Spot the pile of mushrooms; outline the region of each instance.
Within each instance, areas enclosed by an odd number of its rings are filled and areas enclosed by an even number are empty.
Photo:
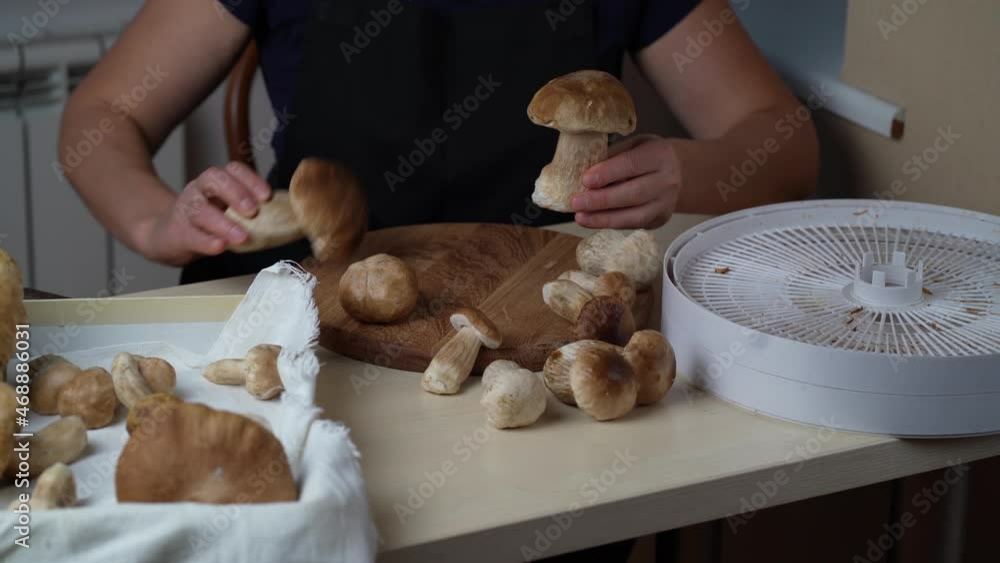
[[[226,212],[226,216],[235,221],[249,233],[246,243],[229,247],[231,251],[242,253],[259,251],[284,245],[305,237],[309,239],[313,254],[320,261],[344,259],[352,253],[360,243],[367,228],[367,200],[359,181],[345,165],[316,158],[306,158],[301,161],[292,177],[288,192],[276,191],[268,202],[261,205],[255,217],[245,217],[231,207]]]
[[[635,323],[632,311],[636,293],[632,282],[622,274],[617,272],[609,272],[587,285],[592,288],[589,292],[582,286],[569,280],[574,275],[568,272],[563,274],[564,278],[549,282],[543,286],[543,301],[558,315],[574,323],[574,335],[579,340],[599,340],[615,344],[624,345],[635,331]]]

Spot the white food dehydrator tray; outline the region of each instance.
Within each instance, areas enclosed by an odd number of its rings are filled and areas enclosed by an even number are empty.
[[[676,352],[679,376],[694,385],[744,407],[779,418],[816,425],[835,425],[846,430],[912,437],[964,436],[1000,432],[1000,273],[1000,217],[941,206],[896,201],[858,200],[822,200],[765,206],[727,214],[694,227],[677,238],[665,253],[662,325]]]

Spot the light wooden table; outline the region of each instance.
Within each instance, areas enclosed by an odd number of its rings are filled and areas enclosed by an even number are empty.
[[[472,379],[458,396],[438,397],[421,391],[417,374],[361,363],[322,350],[323,367],[317,396],[328,417],[346,422],[362,455],[371,505],[382,540],[382,561],[508,563],[538,554],[547,556],[738,514],[747,507],[762,508],[840,491],[1000,454],[1000,437],[927,441],[906,441],[787,423],[749,412],[678,384],[662,405],[638,409],[620,421],[596,424],[585,414],[550,398],[548,411],[535,426],[514,431],[490,430],[478,403],[481,392],[478,379]],[[211,295],[243,293],[252,278],[243,277],[148,292],[142,295]],[[680,215],[656,233],[663,244],[707,217]],[[583,235],[573,224],[555,228]]]

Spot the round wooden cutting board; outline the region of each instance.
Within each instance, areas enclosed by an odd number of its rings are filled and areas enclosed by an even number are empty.
[[[512,360],[533,371],[540,371],[548,355],[563,344],[573,341],[572,325],[549,310],[542,300],[542,286],[567,270],[577,269],[575,250],[580,237],[535,228],[495,224],[433,224],[401,227],[371,232],[348,262],[314,264],[309,269],[319,278],[315,296],[321,323],[320,344],[330,350],[367,363],[404,370],[422,372],[435,354],[454,333],[448,318],[457,307],[476,307],[491,318],[503,334],[503,345],[497,350],[482,349],[473,372],[478,375],[491,362],[498,359]],[[405,261],[416,271],[421,297],[417,310],[402,322],[384,325],[361,323],[349,316],[340,305],[337,294],[339,279],[349,264],[378,253],[387,253]],[[635,308],[637,326],[645,326],[653,303],[652,291],[642,291],[638,296]]]

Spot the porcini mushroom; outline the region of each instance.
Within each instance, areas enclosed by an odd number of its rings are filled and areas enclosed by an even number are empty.
[[[567,280],[575,283],[589,293],[593,294],[597,277],[579,270],[570,270],[562,273],[558,278],[558,280]]]
[[[193,502],[222,504],[294,501],[298,498],[298,493],[283,446],[272,433],[248,417],[192,403],[182,403],[166,412],[153,433],[132,432],[117,463],[115,478],[116,495],[119,502]]]
[[[603,274],[596,278],[592,291],[594,297],[607,296],[611,296],[617,298],[630,307],[635,303],[636,295],[636,289],[634,284],[629,277],[620,272],[613,271]]]
[[[24,325],[27,321],[27,317],[23,302],[23,285],[21,273],[16,262],[0,247],[0,374],[6,373],[6,367],[7,363],[16,351],[18,325]]]
[[[303,231],[299,225],[292,209],[290,194],[286,191],[275,191],[270,200],[260,205],[256,216],[249,218],[242,215],[233,208],[228,208],[225,215],[242,227],[248,234],[248,238],[243,244],[230,246],[229,251],[240,253],[254,252],[289,244],[304,237]]]
[[[246,389],[251,395],[260,400],[269,400],[279,395],[284,389],[277,365],[277,361],[281,351],[281,346],[266,344],[261,344],[250,348],[245,359],[225,359],[214,362],[205,367],[203,376],[214,383],[225,385],[244,385]]]
[[[401,259],[387,254],[377,254],[353,264],[345,271],[340,280],[338,291],[339,301],[346,312],[354,318],[362,322],[373,323],[391,323],[404,318],[416,308],[419,296],[417,278],[411,267]]]
[[[596,276],[615,271],[623,273],[640,289],[648,287],[660,272],[663,256],[653,236],[649,231],[637,230],[628,235],[616,230],[601,230],[580,242],[577,247],[576,254],[577,261],[582,270]]]
[[[131,435],[137,428],[147,429],[143,426],[148,420],[155,424],[163,420],[164,415],[183,401],[174,395],[167,393],[155,393],[138,400],[129,411],[126,422],[126,432]],[[149,429],[147,433],[154,431]]]
[[[31,381],[29,396],[31,409],[40,414],[47,415],[59,414],[58,398],[64,387],[81,373],[80,368],[74,364],[57,355],[42,355],[30,361],[28,371]]]
[[[421,383],[424,390],[437,394],[454,394],[458,392],[462,383],[468,378],[482,345],[494,350],[502,344],[502,335],[493,323],[479,310],[471,308],[460,308],[451,315],[450,322],[457,332],[436,354],[425,371]]]
[[[40,430],[34,432],[33,436],[17,439],[18,443],[25,442],[30,453],[30,462],[11,457],[4,475],[9,477],[26,475],[33,478],[57,463],[69,464],[80,457],[88,444],[86,424],[77,416],[61,417]]]
[[[172,391],[176,383],[176,372],[170,364],[161,358],[152,358],[121,352],[115,356],[112,362],[112,369],[111,373],[115,391],[119,401],[129,409],[139,400],[154,393]]]
[[[600,340],[619,345],[624,345],[635,331],[635,323],[630,305],[613,295],[593,296],[571,281],[563,279],[546,283],[543,287],[543,301],[557,314],[574,324],[574,336],[580,340]]]
[[[367,229],[368,210],[366,196],[359,181],[345,165],[317,158],[305,158],[299,164],[290,181],[291,205],[299,225],[310,241],[314,257],[321,261],[343,259],[350,255],[360,243]]]
[[[582,189],[582,175],[590,167],[606,159],[608,150],[608,135],[612,133],[623,135],[633,132],[636,126],[636,110],[631,96],[619,80],[608,73],[594,70],[582,70],[554,79],[537,91],[526,111],[534,124],[557,129],[560,133],[553,161],[544,167],[536,182],[532,200],[541,207],[562,212],[571,212],[572,197]]]
[[[83,371],[63,386],[58,395],[57,403],[58,413],[62,416],[79,416],[89,429],[101,428],[107,426],[113,421],[118,405],[118,401],[111,375],[105,370],[99,367],[95,367]]]
[[[62,463],[56,463],[42,472],[38,478],[28,504],[32,512],[70,507],[78,504],[75,480],[72,472],[68,466]],[[9,510],[14,510],[22,504],[18,499],[9,504]]]
[[[625,360],[629,363],[638,379],[639,385],[637,400],[637,405],[649,405],[660,401],[667,393],[673,385],[676,374],[676,362],[674,352],[669,342],[661,333],[651,330],[643,330],[635,333],[625,348],[624,353]]]
[[[599,341],[585,340],[569,344],[553,352],[546,361],[543,373],[546,385],[556,397],[565,403],[576,405],[596,420],[603,421],[621,418],[635,406],[638,392],[638,382],[632,368],[622,355],[620,348]]]
[[[499,429],[523,427],[533,424],[544,412],[547,400],[544,385],[536,374],[519,366],[516,362],[505,360],[498,360],[491,363],[483,373],[482,380],[484,392],[479,403],[486,409],[488,424]]]

